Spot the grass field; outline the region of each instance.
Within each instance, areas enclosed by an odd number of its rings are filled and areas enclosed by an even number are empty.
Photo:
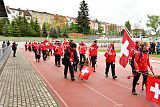
[[[155,54],[151,54],[148,56],[153,57],[160,58],[160,53],[159,55]]]
[[[48,38],[48,39],[45,37],[8,37],[0,36],[0,41],[9,41],[7,40],[11,41],[24,42],[25,42],[29,40],[31,41],[35,40],[39,42],[44,41],[46,39],[50,41],[52,40],[52,38]],[[80,38],[70,37],[71,38],[66,38],[66,40],[68,40],[73,39],[76,43],[80,43],[82,40],[86,43],[90,42],[88,41],[92,42],[96,39],[93,38],[92,40],[92,38],[88,39],[84,38]],[[102,40],[97,41],[100,43],[111,43],[114,41]],[[55,38],[62,41],[65,39],[63,38]],[[120,43],[122,41],[115,41],[116,43]]]

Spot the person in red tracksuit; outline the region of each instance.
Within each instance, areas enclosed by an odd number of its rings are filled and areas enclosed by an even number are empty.
[[[55,50],[54,48],[55,52],[55,64],[57,67],[57,61],[58,63],[58,67],[61,67],[60,63],[61,55],[63,55],[63,50],[61,46],[60,41],[57,42],[59,43],[55,45]]]
[[[97,51],[98,47],[96,43],[94,42],[93,42],[89,49],[89,56],[91,57],[92,67],[94,67],[94,72],[96,72],[95,69],[96,60],[97,56]]]
[[[142,44],[141,42],[141,46],[140,44],[141,48],[140,51],[135,54],[134,62],[133,62],[136,73],[134,76],[133,82],[132,86],[133,84],[132,93],[133,95],[137,95],[136,90],[135,91],[136,84],[140,77],[141,73],[144,73],[142,74],[143,76],[144,83],[146,86],[147,81],[148,67],[149,67],[151,71],[153,70],[151,65],[150,64],[148,50],[149,46],[148,48],[148,44],[147,42],[143,42]]]
[[[32,46],[30,42],[28,45],[28,49],[31,53],[31,46]]]
[[[46,61],[47,55],[46,50],[46,46],[42,41],[42,46],[41,44],[42,48],[43,60]]]
[[[67,40],[63,47],[64,49],[64,53],[66,49],[70,46],[68,41]]]
[[[26,41],[25,46],[25,51],[27,51],[27,50],[28,45]]]
[[[132,48],[129,54],[129,64],[131,64],[131,61],[135,53],[136,54],[138,52],[140,47],[141,41],[137,40],[136,39],[135,45],[136,43],[136,46]],[[133,67],[132,69],[132,73],[134,74],[135,73],[135,69]],[[137,83],[138,84],[139,84],[138,80]]]
[[[86,60],[86,56],[85,56],[87,49],[87,47],[84,43],[84,41],[81,41],[81,43],[78,48],[78,49],[80,56],[80,62],[82,62],[82,57],[83,59],[84,62]]]
[[[39,57],[39,44],[37,43],[34,44],[34,49],[36,62],[39,62],[40,58]]]
[[[118,77],[115,75],[115,65],[116,51],[114,50],[114,46],[112,47],[112,44],[108,46],[108,50],[106,52],[104,56],[106,57],[106,72],[105,73],[107,78],[108,76],[108,74],[110,65],[111,65],[112,73],[113,80],[114,79]],[[110,50],[111,47],[113,49]]]

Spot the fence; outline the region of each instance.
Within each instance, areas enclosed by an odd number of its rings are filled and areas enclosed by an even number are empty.
[[[3,59],[7,57],[11,51],[11,46],[7,46],[7,47],[0,49],[0,63],[2,63]]]

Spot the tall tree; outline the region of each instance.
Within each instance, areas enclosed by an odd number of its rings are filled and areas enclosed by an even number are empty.
[[[3,35],[6,36],[10,36],[11,34],[11,32],[10,25],[6,22],[5,26],[3,28]]]
[[[66,38],[68,38],[67,28],[66,30],[65,28],[64,35],[62,35]]]
[[[46,24],[44,21],[42,28],[44,38],[45,37],[47,37],[47,33]]]
[[[125,24],[125,26],[128,30],[129,31],[131,32],[131,25],[129,21],[126,21]]]
[[[16,21],[12,21],[12,35],[16,37],[20,37],[20,32],[21,34],[20,29]]]
[[[81,10],[78,11],[77,24],[78,28],[78,32],[81,33],[88,34],[90,31],[89,21],[90,21],[89,17],[89,13],[87,12],[89,12],[88,5],[85,1],[86,0],[83,0],[80,4],[80,8],[79,9]]]
[[[160,19],[160,17],[155,15],[154,15],[149,16],[148,14],[148,18],[146,26],[150,28],[151,28],[151,30],[155,33],[154,36],[158,36],[159,34],[159,32],[160,28],[159,30],[160,22],[159,17]]]
[[[6,23],[10,24],[9,23],[9,19],[7,18],[0,18],[0,35],[4,34],[3,33],[3,28]]]
[[[61,37],[61,30],[59,26],[57,29],[57,37]]]
[[[34,31],[35,29],[36,35],[37,37],[41,36],[41,32],[40,34],[41,28],[38,22],[38,19],[36,18],[34,26]]]

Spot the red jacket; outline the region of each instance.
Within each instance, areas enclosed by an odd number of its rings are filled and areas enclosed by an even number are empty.
[[[86,54],[87,48],[88,47],[84,44],[80,44],[78,48],[79,53],[82,54]]]
[[[95,45],[91,45],[89,49],[89,56],[97,56],[97,51],[98,47],[95,43]]]
[[[46,51],[46,47],[45,44],[40,45],[42,46],[42,50],[45,51]]]
[[[25,44],[25,47],[29,46],[27,45],[29,44]]]
[[[106,62],[111,63],[111,62],[115,62],[116,55],[116,51],[114,50],[113,49],[110,53],[109,51],[111,50],[107,50],[105,54],[106,60]]]
[[[39,48],[39,44],[35,44],[34,47],[35,50],[38,50]]]
[[[150,65],[150,61],[149,61],[149,55],[148,55],[148,52],[145,53],[145,52],[142,52],[141,58],[139,59],[140,56],[140,52],[137,52],[135,56],[135,59],[134,59],[134,67],[135,67],[135,70],[138,70],[138,71],[147,71],[148,70],[148,65],[151,71],[152,70],[152,66]],[[139,60],[139,61],[138,61]]]
[[[55,55],[62,55],[63,54],[63,50],[62,47],[57,44],[56,43],[55,47],[54,51],[55,49]]]
[[[29,44],[28,47],[31,47],[31,44]]]
[[[68,44],[64,44],[63,49],[64,47],[64,53],[65,51],[70,45]]]
[[[133,55],[139,51],[139,48],[137,47],[133,47],[135,48],[132,48],[129,54],[129,62],[130,64],[133,56]]]

